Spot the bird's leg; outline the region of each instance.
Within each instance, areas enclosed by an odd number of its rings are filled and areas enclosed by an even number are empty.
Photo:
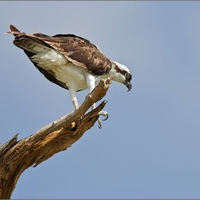
[[[88,85],[89,93],[95,88],[95,77],[91,75],[90,75],[86,77],[87,85]],[[105,111],[101,111],[97,114],[104,116],[105,118],[106,119],[101,119],[104,121],[108,119],[108,113]],[[98,127],[100,128],[102,127],[102,123],[100,118],[99,116],[98,120]],[[95,102],[92,106],[92,110],[96,108],[96,105]]]
[[[69,88],[70,96],[73,104],[76,110],[78,107],[78,101],[76,95],[76,90],[73,88]]]

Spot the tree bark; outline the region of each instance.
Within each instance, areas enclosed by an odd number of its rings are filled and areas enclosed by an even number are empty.
[[[71,113],[54,121],[28,137],[17,141],[18,134],[4,144],[0,144],[0,198],[7,199],[11,198],[12,193],[15,187],[20,176],[24,170],[32,166],[35,167],[57,153],[65,150],[82,137],[85,132],[92,127],[99,117],[98,113],[105,107],[106,101],[104,101],[95,109],[90,112],[86,113],[88,109],[92,106],[92,104],[102,99],[106,94],[111,83],[111,78],[107,78],[106,80],[101,80],[97,86],[91,93],[86,96],[85,100],[79,108]]]

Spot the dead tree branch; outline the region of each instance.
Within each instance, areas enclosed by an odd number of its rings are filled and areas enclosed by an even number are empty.
[[[106,101],[104,101],[95,109],[88,113],[86,113],[88,109],[92,106],[92,104],[102,99],[106,94],[111,83],[111,79],[109,78],[105,80],[101,80],[97,87],[89,94],[86,96],[85,100],[79,108],[73,112],[65,116],[60,118],[53,122],[45,126],[41,129],[32,135],[26,138],[17,141],[17,134],[10,140],[6,143],[0,146],[0,198],[7,199],[11,198],[12,193],[15,187],[20,176],[24,170],[32,166],[36,167],[38,165],[52,156],[57,153],[65,150],[82,137],[85,132],[92,127],[99,117],[98,113],[105,107]]]

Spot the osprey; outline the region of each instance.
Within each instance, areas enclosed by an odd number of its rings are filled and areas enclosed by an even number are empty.
[[[18,47],[24,50],[25,53],[39,71],[50,81],[68,90],[69,90],[70,96],[75,109],[79,108],[78,107],[78,101],[76,96],[76,92],[79,91],[84,90],[88,88],[90,93],[92,91],[102,78],[110,77],[111,76],[113,80],[123,84],[128,87],[128,91],[130,91],[132,87],[131,82],[132,77],[131,73],[127,67],[115,61],[108,59],[98,48],[98,47],[86,39],[72,34],[58,34],[53,36],[49,36],[41,33],[27,34],[23,32],[20,32],[17,28],[10,24],[11,35],[12,33],[15,37],[13,43]],[[98,114],[104,116],[108,119],[108,114],[106,111],[102,111]],[[99,127],[101,127],[101,122],[98,118]],[[95,104],[91,107],[94,109],[95,108]]]

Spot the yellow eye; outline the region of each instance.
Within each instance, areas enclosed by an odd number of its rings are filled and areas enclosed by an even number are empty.
[[[126,75],[126,79],[131,79],[131,74],[127,73]]]

